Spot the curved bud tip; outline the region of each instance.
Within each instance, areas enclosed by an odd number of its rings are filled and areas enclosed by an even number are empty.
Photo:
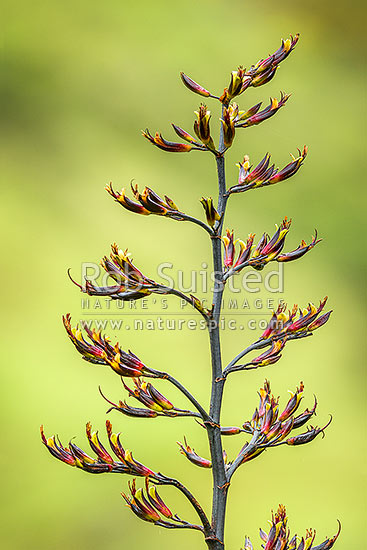
[[[82,292],[85,292],[85,289],[78,283],[72,278],[71,273],[71,268],[68,268],[67,273],[68,276],[72,283],[78,287]]]

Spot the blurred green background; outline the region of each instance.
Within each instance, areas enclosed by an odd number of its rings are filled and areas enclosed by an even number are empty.
[[[132,251],[137,264],[150,276],[160,261],[174,261],[175,269],[196,268],[210,261],[207,235],[195,226],[133,215],[116,206],[102,188],[111,180],[118,190],[133,179],[173,198],[185,212],[202,217],[199,197],[216,194],[215,163],[210,154],[170,155],[150,146],[140,135],[141,128],[159,129],[170,140],[172,121],[189,130],[200,99],[183,88],[177,73],[181,70],[219,94],[239,64],[247,66],[277,49],[281,38],[300,31],[300,43],[269,85],[248,91],[238,101],[245,109],[284,90],[293,94],[286,107],[268,122],[239,132],[227,162],[229,183],[237,179],[236,163],[247,153],[257,163],[269,149],[277,166],[285,166],[291,153],[306,142],[310,147],[309,157],[297,177],[280,185],[232,198],[226,223],[244,238],[252,232],[270,231],[287,215],[294,218],[287,249],[293,249],[317,227],[324,241],[304,259],[286,266],[285,300],[302,305],[329,295],[329,304],[335,311],[330,322],[311,339],[288,345],[281,362],[265,370],[234,376],[226,389],[222,424],[238,424],[250,418],[258,400],[257,391],[266,376],[271,380],[274,393],[284,400],[302,379],[306,387],[305,406],[311,406],[314,392],[319,400],[317,423],[321,426],[332,412],[334,420],[325,437],[301,448],[278,448],[239,470],[230,489],[226,540],[229,550],[240,548],[246,533],[258,544],[258,526],[264,526],[279,501],[287,505],[292,530],[301,534],[310,526],[317,528],[318,540],[337,531],[336,517],[344,523],[338,548],[361,549],[360,523],[365,513],[365,472],[362,468],[365,449],[364,296],[362,226],[365,217],[362,157],[365,140],[362,123],[363,105],[362,3],[321,2],[217,2],[147,2],[25,1],[5,2],[4,20],[6,28],[2,58],[1,93],[4,107],[2,130],[3,176],[2,333],[6,335],[2,355],[2,515],[1,546],[7,549],[77,549],[148,548],[164,550],[204,547],[198,533],[161,530],[138,520],[124,507],[119,492],[126,489],[127,477],[91,476],[54,461],[39,442],[38,426],[44,422],[47,435],[57,432],[65,443],[74,435],[85,449],[84,426],[89,419],[103,433],[106,405],[98,394],[98,384],[115,400],[123,397],[118,378],[111,371],[83,363],[67,340],[61,324],[61,314],[70,311],[76,321],[82,317],[81,296],[65,277],[68,266],[79,279],[81,261],[98,261],[115,241]],[[210,501],[210,472],[195,468],[179,454],[175,441],[185,435],[200,454],[209,454],[202,429],[189,419],[131,420],[117,413],[109,415],[124,444],[144,463],[186,482],[207,509]],[[207,335],[202,330],[123,332],[114,335],[152,367],[169,370],[207,404],[209,376]],[[227,362],[259,333],[224,332],[223,353]],[[161,490],[170,507],[189,520],[195,517],[175,490]],[[224,442],[232,458],[244,441],[239,435]],[[178,394],[163,384],[158,386],[180,406],[187,406]],[[220,105],[212,103],[213,133]]]

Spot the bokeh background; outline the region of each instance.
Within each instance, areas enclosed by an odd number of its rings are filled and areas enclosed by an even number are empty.
[[[313,525],[320,539],[336,530],[339,517],[344,529],[337,548],[361,549],[361,522],[365,514],[365,423],[363,231],[365,188],[362,157],[365,141],[363,130],[363,3],[321,2],[217,2],[148,2],[27,1],[5,2],[5,33],[1,87],[3,103],[2,271],[2,360],[2,516],[1,547],[8,549],[77,549],[148,548],[164,550],[203,547],[197,533],[167,532],[139,521],[124,506],[119,491],[126,489],[127,478],[111,475],[91,476],[53,461],[39,442],[38,426],[44,422],[48,434],[57,432],[65,442],[73,435],[85,449],[84,426],[89,419],[103,433],[106,405],[97,393],[98,383],[112,399],[124,397],[117,377],[109,370],[84,364],[68,342],[61,324],[61,314],[70,311],[76,320],[83,318],[80,294],[65,277],[68,266],[78,278],[82,261],[98,261],[115,241],[133,251],[137,265],[151,275],[160,261],[172,261],[177,270],[210,262],[207,235],[197,227],[157,218],[135,216],[118,207],[102,189],[109,180],[119,189],[133,179],[173,198],[185,211],[201,217],[200,196],[216,195],[214,159],[208,154],[171,155],[154,148],[141,138],[140,130],[148,126],[171,137],[170,121],[189,129],[200,99],[183,87],[178,76],[180,69],[218,93],[228,82],[230,72],[240,64],[248,66],[277,48],[281,38],[300,31],[300,43],[269,85],[248,91],[239,100],[247,108],[284,90],[294,95],[275,117],[257,127],[239,131],[227,162],[229,183],[237,178],[236,164],[246,152],[257,163],[268,149],[279,167],[288,163],[289,153],[306,143],[311,147],[307,162],[295,178],[272,188],[236,196],[230,202],[227,221],[239,236],[270,231],[286,214],[294,219],[287,246],[294,248],[317,227],[324,241],[302,260],[286,266],[284,298],[291,304],[318,300],[328,294],[334,313],[330,322],[311,339],[288,345],[281,362],[265,371],[233,376],[225,392],[223,424],[238,424],[249,418],[258,402],[257,391],[266,376],[271,379],[274,393],[285,397],[302,379],[306,387],[305,406],[311,406],[314,392],[319,400],[317,423],[321,426],[332,412],[334,420],[325,437],[301,448],[279,448],[238,470],[230,491],[226,540],[229,549],[239,549],[246,533],[258,542],[258,526],[265,527],[271,511],[280,502],[287,504],[292,529],[300,533]],[[208,509],[210,497],[210,471],[197,469],[180,456],[175,442],[185,434],[199,453],[208,455],[202,429],[189,419],[134,421],[116,413],[110,418],[138,459],[187,483]],[[207,403],[209,378],[207,335],[201,331],[154,331],[114,333],[123,346],[129,347],[151,366],[169,370]],[[259,333],[226,331],[223,336],[223,355],[227,361]],[[172,489],[162,491],[170,506],[185,517],[195,519],[187,504]],[[239,435],[225,441],[230,457],[244,443]],[[178,405],[186,404],[172,389],[159,385]],[[220,105],[212,103],[213,133]],[[267,299],[266,292],[250,297]]]

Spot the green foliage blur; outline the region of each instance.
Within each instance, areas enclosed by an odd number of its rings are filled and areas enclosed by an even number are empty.
[[[243,239],[250,232],[270,231],[287,215],[294,219],[286,249],[293,249],[317,227],[324,241],[303,259],[285,266],[285,300],[303,305],[327,296],[334,313],[329,323],[310,339],[288,345],[279,364],[263,370],[233,375],[225,392],[223,425],[238,425],[251,417],[265,376],[271,380],[273,392],[284,401],[301,379],[305,384],[304,406],[312,406],[314,392],[319,402],[316,424],[324,425],[332,412],[333,421],[325,436],[304,447],[275,449],[237,471],[230,490],[227,527],[227,549],[240,549],[246,533],[258,544],[258,526],[266,528],[271,509],[286,504],[292,530],[300,534],[313,525],[320,541],[337,530],[337,517],[344,528],[337,549],[361,549],[361,521],[365,511],[365,474],[362,467],[365,449],[364,298],[362,227],[365,217],[362,155],[365,143],[362,119],[363,91],[363,19],[359,3],[323,2],[207,2],[148,2],[27,1],[5,2],[5,33],[1,72],[3,180],[2,335],[6,334],[2,354],[2,526],[0,542],[3,549],[82,550],[202,548],[204,543],[196,532],[165,531],[137,520],[124,505],[119,492],[127,487],[127,477],[110,475],[92,476],[54,461],[39,442],[39,425],[44,422],[47,435],[58,433],[65,445],[75,435],[80,446],[88,450],[83,430],[88,419],[103,437],[106,405],[98,394],[98,385],[115,400],[124,397],[119,380],[111,371],[83,363],[69,343],[61,324],[61,314],[70,311],[76,321],[83,317],[80,294],[65,276],[69,266],[78,279],[82,261],[99,261],[113,241],[133,252],[137,265],[149,275],[161,260],[173,262],[176,269],[199,268],[211,259],[207,235],[197,227],[160,218],[134,216],[116,205],[103,189],[110,180],[118,190],[133,179],[173,198],[185,212],[202,218],[201,196],[216,195],[215,162],[210,154],[166,154],[142,139],[140,129],[160,130],[167,139],[172,139],[171,121],[191,131],[193,114],[201,99],[184,88],[177,74],[182,70],[209,89],[220,93],[229,81],[230,70],[253,63],[277,49],[281,38],[300,31],[301,41],[270,84],[244,93],[238,103],[245,109],[284,90],[293,94],[286,106],[270,120],[254,128],[239,130],[227,158],[228,180],[235,183],[238,163],[247,153],[256,164],[268,150],[279,167],[305,143],[311,148],[304,166],[294,178],[278,185],[231,198],[226,223]],[[179,454],[175,441],[186,435],[199,454],[209,456],[203,430],[192,419],[133,420],[112,412],[109,418],[137,459],[156,470],[181,478],[209,510],[211,487],[211,472],[195,468]],[[204,404],[208,403],[210,371],[206,333],[186,330],[180,331],[109,332],[154,368],[166,369],[186,384]],[[227,362],[259,333],[223,332],[223,355]],[[183,517],[194,520],[193,512],[173,489],[161,490],[169,506]],[[232,458],[244,442],[241,435],[225,440],[225,449]],[[182,397],[162,383],[157,387],[181,406],[187,406]],[[219,115],[219,103],[211,104],[213,134]],[[269,297],[263,292],[250,298]]]

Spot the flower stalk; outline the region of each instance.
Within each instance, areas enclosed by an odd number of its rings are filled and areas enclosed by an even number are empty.
[[[149,419],[192,417],[206,430],[209,450],[201,456],[184,440],[177,442],[181,453],[192,465],[212,471],[212,504],[210,518],[188,488],[182,482],[136,460],[131,451],[122,446],[119,433],[113,433],[110,420],[105,423],[111,452],[107,450],[88,422],[85,435],[95,456],[90,456],[72,441],[65,448],[56,436],[46,437],[41,426],[41,441],[52,456],[60,461],[89,473],[118,473],[133,476],[127,491],[121,493],[126,505],[137,518],[166,529],[191,529],[201,533],[208,550],[225,550],[225,524],[228,494],[233,475],[240,467],[281,445],[300,447],[324,436],[332,418],[322,427],[309,425],[318,404],[315,398],[313,407],[299,410],[305,394],[302,381],[280,409],[279,398],[271,394],[270,383],[267,378],[259,392],[260,401],[251,418],[240,425],[221,426],[221,418],[223,395],[228,376],[235,372],[244,372],[260,368],[271,368],[280,362],[289,342],[306,339],[328,322],[332,311],[323,312],[328,298],[299,310],[296,304],[290,311],[283,302],[273,312],[267,326],[257,340],[241,351],[225,366],[222,355],[220,325],[223,296],[228,279],[246,268],[264,270],[271,261],[290,262],[301,258],[319,243],[317,232],[308,244],[303,239],[297,248],[284,253],[285,242],[291,226],[291,219],[285,217],[272,236],[265,232],[257,241],[252,232],[244,240],[235,238],[235,231],[228,229],[223,233],[225,215],[229,199],[247,191],[266,187],[289,179],[297,173],[305,161],[308,150],[306,146],[283,169],[276,168],[268,152],[253,169],[247,154],[239,165],[238,183],[226,185],[225,153],[234,143],[240,129],[257,125],[268,120],[286,104],[290,96],[281,92],[279,100],[271,97],[269,105],[261,110],[261,102],[243,111],[233,100],[243,94],[249,87],[258,88],[273,79],[281,62],[294,50],[299,38],[298,34],[285,40],[273,54],[246,69],[241,66],[230,74],[230,82],[221,95],[215,95],[182,72],[181,79],[187,89],[207,100],[216,99],[221,105],[219,143],[215,143],[211,133],[212,115],[205,104],[199,105],[193,127],[195,137],[177,125],[172,123],[173,130],[182,142],[167,141],[159,132],[152,134],[147,128],[142,135],[155,147],[169,153],[199,151],[212,153],[216,163],[218,198],[216,204],[212,197],[201,199],[206,221],[198,219],[185,212],[169,197],[146,186],[141,190],[131,183],[131,197],[123,189],[118,193],[110,183],[106,188],[110,196],[128,212],[147,218],[151,215],[175,221],[188,221],[202,228],[210,237],[214,278],[212,305],[209,309],[199,297],[185,294],[178,289],[165,286],[145,275],[135,266],[129,253],[113,243],[110,256],[102,258],[101,265],[113,282],[102,287],[89,280],[79,283],[69,278],[85,294],[126,301],[142,299],[155,294],[172,295],[186,302],[204,319],[208,332],[212,376],[209,407],[204,406],[183,384],[169,373],[149,366],[130,350],[110,341],[109,337],[87,326],[72,326],[70,313],[63,316],[63,322],[69,339],[85,361],[94,365],[107,367],[121,379],[124,398],[113,401],[106,397],[99,387],[101,395],[110,405],[108,413],[120,413],[126,417]],[[340,532],[314,547],[316,532],[309,529],[300,540],[296,535],[291,538],[284,506],[280,506],[272,518],[269,533],[259,530],[264,550],[330,550],[338,539]],[[200,525],[183,519],[173,511],[156,487],[173,486],[187,498],[200,521]],[[247,437],[235,457],[228,457],[223,448],[222,437]],[[156,387],[156,382],[163,385],[167,382],[178,390],[190,408],[181,408],[167,391]],[[246,536],[243,550],[254,550],[251,541]]]

